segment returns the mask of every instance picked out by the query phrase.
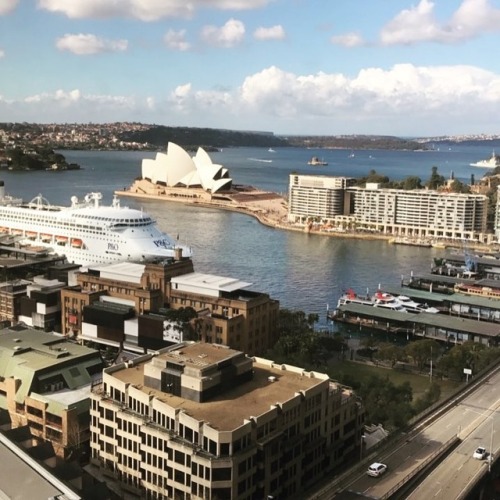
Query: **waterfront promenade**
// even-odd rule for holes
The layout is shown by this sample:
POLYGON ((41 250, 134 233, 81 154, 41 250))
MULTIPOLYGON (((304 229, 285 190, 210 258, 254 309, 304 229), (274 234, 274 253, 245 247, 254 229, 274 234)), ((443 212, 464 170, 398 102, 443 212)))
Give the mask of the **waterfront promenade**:
POLYGON ((127 189, 115 191, 115 194, 119 196, 172 202, 226 210, 247 214, 255 218, 264 225, 278 229, 337 237, 348 238, 390 240, 391 235, 362 232, 326 230, 319 226, 306 226, 289 223, 287 218, 288 212, 287 200, 279 194, 257 189, 251 186, 245 186, 227 193, 212 195, 201 188, 172 188, 155 185, 144 179, 138 179, 127 189))
MULTIPOLYGON (((240 186, 228 193, 213 195, 200 188, 172 188, 155 185, 144 179, 138 179, 130 187, 115 191, 118 196, 165 201, 238 212, 254 217, 261 223, 266 226, 278 229, 339 238, 394 241, 394 235, 362 231, 337 230, 319 225, 311 225, 307 226, 290 223, 287 218, 288 212, 287 200, 282 196, 276 193, 257 189, 251 186, 240 186)), ((464 242, 460 240, 443 239, 432 243, 439 248, 463 248, 464 242)), ((475 242, 467 242, 468 248, 486 252, 499 251, 499 244, 486 245, 475 242)))

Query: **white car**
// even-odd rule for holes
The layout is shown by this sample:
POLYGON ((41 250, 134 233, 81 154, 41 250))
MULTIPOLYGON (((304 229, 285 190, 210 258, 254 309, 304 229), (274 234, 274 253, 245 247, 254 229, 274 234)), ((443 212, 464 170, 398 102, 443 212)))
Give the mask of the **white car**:
POLYGON ((386 465, 382 463, 375 462, 368 467, 367 472, 368 475, 374 477, 378 477, 383 474, 387 471, 387 465, 386 465))
POLYGON ((487 455, 486 450, 484 447, 479 447, 474 451, 473 456, 473 458, 480 460, 483 460, 486 456, 487 455))

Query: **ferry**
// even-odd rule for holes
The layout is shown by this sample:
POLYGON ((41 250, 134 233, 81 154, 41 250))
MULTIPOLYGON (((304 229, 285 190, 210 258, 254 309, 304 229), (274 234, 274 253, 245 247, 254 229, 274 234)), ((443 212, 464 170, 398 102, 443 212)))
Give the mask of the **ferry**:
POLYGON ((148 215, 140 210, 122 207, 115 194, 111 206, 101 205, 102 193, 88 193, 82 201, 73 195, 70 207, 52 206, 42 195, 38 195, 28 203, 5 194, 4 182, 0 180, 0 225, 3 239, 14 234, 19 244, 26 244, 46 248, 56 255, 64 255, 68 262, 81 265, 100 264, 125 261, 140 262, 175 258, 192 257, 192 252, 189 247, 177 244, 173 239, 158 229, 154 220, 148 215))
POLYGON ((495 155, 495 151, 493 151, 492 156, 488 159, 479 161, 474 163, 470 163, 470 166, 484 168, 496 168, 500 166, 500 156, 496 154, 495 155))
POLYGON ((440 312, 438 309, 430 306, 413 301, 409 297, 401 295, 399 296, 395 296, 389 293, 378 290, 371 298, 368 294, 364 297, 358 295, 350 288, 346 293, 341 296, 337 303, 337 307, 351 303, 365 305, 387 309, 402 312, 416 313, 425 312, 435 314, 440 312))

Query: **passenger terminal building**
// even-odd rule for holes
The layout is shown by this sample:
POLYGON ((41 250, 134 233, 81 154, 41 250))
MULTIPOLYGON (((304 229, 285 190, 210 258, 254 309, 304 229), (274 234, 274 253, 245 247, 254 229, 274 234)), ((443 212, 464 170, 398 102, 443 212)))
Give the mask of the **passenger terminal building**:
POLYGON ((307 224, 312 221, 331 224, 331 228, 365 230, 391 235, 418 238, 443 238, 477 240, 489 243, 493 234, 487 234, 487 219, 488 197, 484 195, 443 192, 425 189, 417 190, 408 190, 380 188, 378 184, 368 183, 365 188, 354 187, 355 179, 350 178, 302 175, 291 174, 290 178, 289 191, 289 213, 288 218, 290 222, 307 224))
POLYGON ((316 481, 331 473, 347 460, 358 457, 364 420, 363 408, 351 390, 330 380, 327 375, 273 362, 260 358, 249 358, 243 353, 221 345, 201 343, 183 343, 104 370, 102 387, 93 390, 91 411, 92 447, 91 470, 113 480, 114 487, 134 495, 129 498, 232 499, 242 500, 297 497, 316 481))

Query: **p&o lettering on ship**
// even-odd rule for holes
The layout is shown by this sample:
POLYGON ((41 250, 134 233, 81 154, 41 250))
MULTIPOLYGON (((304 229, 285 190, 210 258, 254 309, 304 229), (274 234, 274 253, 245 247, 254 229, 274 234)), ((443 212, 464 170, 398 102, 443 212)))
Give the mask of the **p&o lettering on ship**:
POLYGON ((117 243, 112 243, 108 242, 108 251, 117 251, 119 247, 117 243))
POLYGON ((161 239, 159 240, 154 240, 154 244, 158 247, 166 248, 170 248, 171 246, 171 245, 168 239, 161 239))

